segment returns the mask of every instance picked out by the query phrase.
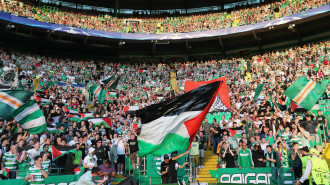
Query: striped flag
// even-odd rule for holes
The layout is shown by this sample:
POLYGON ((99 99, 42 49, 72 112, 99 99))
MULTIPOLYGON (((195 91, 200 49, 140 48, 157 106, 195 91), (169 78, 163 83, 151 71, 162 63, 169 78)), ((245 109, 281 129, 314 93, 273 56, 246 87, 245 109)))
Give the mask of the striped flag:
POLYGON ((306 109, 311 110, 316 103, 323 94, 326 89, 326 87, 321 84, 317 83, 316 82, 312 80, 306 80, 308 79, 304 76, 303 76, 298 79, 290 86, 288 87, 284 93, 287 96, 293 101, 300 105, 306 109))
POLYGON ((255 89, 254 101, 256 101, 261 93, 263 89, 265 84, 263 82, 262 84, 258 84, 256 90, 255 89))
POLYGON ((233 138, 242 138, 242 134, 244 133, 244 130, 237 130, 231 129, 229 128, 228 130, 233 138))
POLYGON ((139 110, 139 106, 125 106, 124 108, 124 112, 125 114, 133 111, 139 110))
POLYGON ((73 149, 63 152, 59 151, 58 149, 53 146, 52 147, 52 159, 55 160, 65 155, 70 153, 74 153, 74 154, 77 152, 75 151, 77 150, 73 149))
POLYGON ((117 97, 117 92, 111 91, 112 92, 108 91, 107 94, 107 96, 112 97, 117 97))
POLYGON ((102 83, 106 85, 106 86, 112 81, 115 79, 115 75, 112 75, 112 76, 108 78, 103 80, 102 83))
POLYGON ((33 134, 41 133, 47 130, 47 126, 45 118, 42 111, 41 110, 35 100, 31 100, 18 108, 12 115, 13 118, 20 124, 22 128, 33 134))
POLYGON ((68 115, 70 121, 76 122, 80 123, 82 120, 81 121, 80 116, 71 114, 68 115))
POLYGON ((5 90, 0 92, 0 117, 4 119, 9 121, 13 119, 13 118, 11 115, 14 111, 20 107, 25 103, 30 100, 30 99, 33 94, 33 92, 26 91, 22 90, 5 90))
POLYGON ((89 118, 93 118, 93 113, 79 113, 80 117, 81 115, 82 120, 85 120, 89 118))
POLYGON ((118 76, 110 85, 109 89, 112 90, 116 90, 117 87, 120 79, 121 77, 122 76, 118 76))
POLYGON ((147 72, 149 70, 145 67, 143 68, 139 68, 139 74, 147 72))
POLYGON ((90 89, 90 90, 94 96, 98 99, 100 104, 102 104, 105 98, 107 91, 102 89, 103 88, 99 85, 98 85, 95 83, 90 89))
POLYGON ((214 101, 220 88, 220 81, 215 81, 215 82, 204 85, 188 92, 157 104, 152 105, 136 111, 136 116, 141 118, 142 127, 141 128, 141 133, 138 138, 139 156, 143 156, 150 154, 158 156, 175 151, 188 149, 193 139, 196 135, 203 121, 214 101))
POLYGON ((48 133, 51 134, 56 133, 59 131, 55 128, 47 127, 48 133))
POLYGON ((64 107, 65 112, 69 113, 70 114, 78 114, 78 110, 76 109, 64 107))
POLYGON ((99 126, 103 124, 105 127, 106 128, 112 128, 111 119, 108 117, 100 117, 96 118, 92 118, 85 120, 88 122, 93 122, 94 128, 97 124, 99 126))
POLYGON ((46 103, 50 103, 50 100, 48 99, 42 98, 38 96, 36 96, 36 101, 39 102, 46 103))

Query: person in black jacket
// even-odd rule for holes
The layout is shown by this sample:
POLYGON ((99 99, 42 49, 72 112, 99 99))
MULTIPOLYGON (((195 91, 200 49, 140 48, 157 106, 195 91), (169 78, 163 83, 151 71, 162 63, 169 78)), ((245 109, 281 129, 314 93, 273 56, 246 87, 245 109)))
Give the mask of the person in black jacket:
POLYGON ((256 143, 254 146, 254 150, 252 150, 252 156, 255 167, 265 167, 265 164, 263 163, 264 159, 264 152, 261 148, 259 144, 260 143, 256 143))
POLYGON ((73 153, 68 153, 67 155, 67 159, 65 164, 64 173, 65 175, 74 174, 74 170, 76 166, 74 163, 75 154, 73 153))

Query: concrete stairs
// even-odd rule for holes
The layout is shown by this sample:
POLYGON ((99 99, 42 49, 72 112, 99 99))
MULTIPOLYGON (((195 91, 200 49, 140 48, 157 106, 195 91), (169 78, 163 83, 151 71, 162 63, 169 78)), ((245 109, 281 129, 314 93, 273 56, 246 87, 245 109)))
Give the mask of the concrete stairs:
POLYGON ((211 177, 211 174, 209 174, 209 170, 217 170, 217 164, 218 156, 213 154, 213 151, 211 151, 207 150, 206 152, 205 150, 204 161, 204 168, 201 168, 198 173, 199 177, 200 178, 196 178, 196 183, 198 179, 199 183, 200 182, 217 183, 217 179, 211 177))

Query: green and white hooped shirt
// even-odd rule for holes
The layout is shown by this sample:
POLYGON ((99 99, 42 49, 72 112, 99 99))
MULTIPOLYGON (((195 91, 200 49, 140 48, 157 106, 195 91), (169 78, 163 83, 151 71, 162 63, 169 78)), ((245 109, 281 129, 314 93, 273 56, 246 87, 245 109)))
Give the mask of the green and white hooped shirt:
POLYGON ((32 175, 34 175, 34 180, 35 181, 31 182, 31 178, 28 182, 30 182, 30 185, 45 185, 45 180, 43 175, 42 174, 41 170, 34 165, 35 166, 30 167, 27 172, 27 176, 32 175))

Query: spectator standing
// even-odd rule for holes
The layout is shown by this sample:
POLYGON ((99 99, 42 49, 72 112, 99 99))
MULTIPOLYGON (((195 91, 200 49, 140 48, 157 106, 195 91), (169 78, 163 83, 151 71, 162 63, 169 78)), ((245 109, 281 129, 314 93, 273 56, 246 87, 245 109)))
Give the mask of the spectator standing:
POLYGON ((83 167, 89 170, 92 170, 93 167, 97 167, 97 157, 93 154, 95 154, 95 150, 92 146, 91 148, 89 148, 88 152, 89 154, 84 158, 83 167))
MULTIPOLYGON (((199 132, 199 141, 198 139, 199 143, 199 166, 197 167, 202 168, 204 168, 203 164, 204 160, 204 152, 205 154, 204 149, 205 145, 207 145, 207 138, 208 137, 204 136, 203 132, 199 132)), ((206 147, 207 149, 207 146, 206 147)))
POLYGON ((102 164, 103 164, 103 160, 105 159, 105 149, 102 145, 102 141, 101 140, 97 140, 95 150, 95 155, 97 158, 97 164, 98 166, 102 164))
POLYGON ((77 165, 75 165, 74 161, 75 157, 75 153, 71 153, 71 152, 67 154, 67 159, 65 165, 64 173, 65 175, 74 174, 74 169, 75 169, 77 165))
POLYGON ((42 158, 41 156, 37 156, 33 158, 35 163, 34 166, 33 166, 28 169, 26 177, 24 179, 25 182, 30 182, 30 185, 34 185, 45 184, 45 178, 48 178, 48 174, 42 167, 42 158))
POLYGON ((206 149, 212 150, 211 149, 211 144, 212 138, 212 134, 210 128, 211 130, 211 124, 207 121, 209 120, 205 119, 204 125, 203 125, 205 133, 205 135, 207 138, 207 145, 206 149))
POLYGON ((292 161, 293 161, 293 167, 292 165, 294 172, 296 178, 301 177, 302 169, 302 164, 301 159, 302 155, 300 150, 299 149, 299 143, 295 142, 293 144, 293 148, 290 152, 292 161))
POLYGON ((170 163, 169 157, 166 153, 163 158, 164 158, 164 160, 161 164, 161 176, 162 184, 166 184, 169 183, 170 178, 169 173, 169 168, 170 164, 169 161, 170 163))
MULTIPOLYGON (((327 130, 327 120, 325 116, 321 114, 323 113, 319 110, 318 110, 317 114, 318 113, 317 117, 316 115, 316 119, 318 126, 321 131, 325 133, 326 138, 325 138, 328 142, 329 140, 329 136, 327 130)), ((322 139, 323 138, 323 134, 321 134, 322 139)))
POLYGON ((280 137, 279 136, 277 144, 277 148, 275 148, 275 150, 277 153, 277 165, 275 166, 280 167, 288 167, 288 156, 287 145, 282 141, 280 137))
POLYGON ((235 168, 235 160, 234 156, 235 156, 233 152, 230 147, 231 146, 226 144, 228 143, 224 142, 222 144, 222 148, 224 148, 225 149, 221 157, 222 157, 222 159, 226 164, 226 168, 235 168))
POLYGON ((9 174, 9 178, 11 179, 15 179, 16 177, 17 164, 19 157, 17 151, 17 147, 14 145, 13 144, 10 148, 10 151, 5 153, 4 154, 2 158, 2 162, 1 166, 3 170, 8 169, 10 170, 9 174))
POLYGON ((129 154, 130 159, 132 162, 133 169, 137 169, 139 168, 138 164, 139 166, 139 160, 138 153, 139 147, 138 149, 137 135, 134 131, 130 136, 130 138, 127 143, 128 143, 129 149, 130 156, 129 154))
POLYGON ((74 161, 74 165, 76 165, 80 167, 81 166, 82 158, 82 151, 80 149, 80 145, 81 144, 77 143, 75 145, 76 148, 75 153, 75 157, 73 163, 74 161))
POLYGON ((272 151, 272 147, 271 145, 267 145, 266 149, 267 151, 265 155, 265 158, 263 162, 266 163, 266 167, 276 167, 276 159, 277 157, 276 152, 272 151))
MULTIPOLYGON (((303 147, 301 151, 302 157, 300 158, 302 163, 302 167, 301 176, 295 178, 301 178, 302 174, 304 174, 304 172, 305 172, 308 160, 310 160, 311 159, 309 153, 309 148, 305 146, 306 147, 303 147)), ((309 177, 310 179, 309 175, 307 178, 306 176, 306 180, 301 184, 305 185, 309 185, 309 177)))
POLYGON ((316 127, 317 125, 315 121, 311 119, 311 115, 309 114, 307 114, 305 115, 306 121, 304 121, 302 125, 312 138, 309 140, 313 141, 313 145, 314 143, 314 141, 318 141, 318 137, 317 133, 318 129, 316 127))
POLYGON ((117 168, 118 170, 117 175, 123 174, 123 170, 125 166, 125 143, 122 137, 122 135, 119 135, 117 140, 116 141, 115 145, 117 146, 118 161, 117 166, 118 166, 117 168))
POLYGON ((41 152, 40 156, 41 156, 43 161, 42 162, 42 167, 49 175, 51 172, 51 162, 48 158, 48 152, 41 152))
POLYGON ((198 168, 197 168, 199 160, 199 144, 196 137, 195 137, 192 142, 191 145, 191 152, 190 154, 194 159, 195 170, 196 178, 200 177, 196 174, 198 173, 198 168))
POLYGON ((263 167, 265 166, 263 162, 264 160, 264 152, 265 154, 264 149, 263 151, 258 143, 254 145, 254 149, 252 150, 252 154, 253 162, 255 167, 263 167))
POLYGON ((169 177, 169 183, 177 183, 178 179, 177 178, 177 171, 178 169, 182 169, 185 165, 186 167, 187 162, 183 162, 185 163, 183 165, 179 165, 177 161, 176 160, 180 158, 189 153, 189 151, 187 151, 179 155, 177 155, 177 152, 172 152, 171 154, 171 158, 169 162, 169 171, 168 169, 169 177))
POLYGON ((22 151, 19 157, 18 166, 18 174, 16 178, 19 179, 24 179, 26 175, 27 171, 31 165, 31 160, 27 157, 27 153, 24 149, 24 151, 22 151))
POLYGON ((118 158, 117 151, 117 147, 115 145, 114 146, 110 140, 108 143, 108 153, 109 159, 112 163, 112 164, 116 165, 117 163, 118 158))
POLYGON ((238 163, 239 169, 245 168, 249 168, 254 169, 254 165, 252 157, 252 154, 250 149, 247 149, 247 144, 243 142, 242 145, 242 150, 241 148, 238 152, 238 163))
POLYGON ((221 130, 222 130, 219 126, 217 122, 215 122, 213 127, 210 128, 210 130, 213 134, 213 152, 216 156, 217 154, 217 147, 219 143, 220 138, 222 134, 221 130))

